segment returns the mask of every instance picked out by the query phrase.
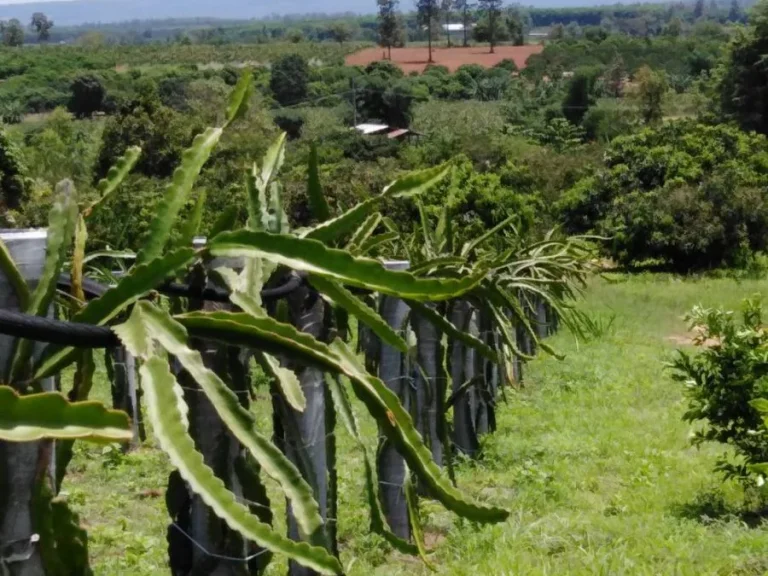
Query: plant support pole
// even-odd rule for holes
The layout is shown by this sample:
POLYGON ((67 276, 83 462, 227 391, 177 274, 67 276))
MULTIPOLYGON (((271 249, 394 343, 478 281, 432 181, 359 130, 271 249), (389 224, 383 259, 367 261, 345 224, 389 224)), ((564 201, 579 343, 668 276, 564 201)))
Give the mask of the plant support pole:
MULTIPOLYGON (((46 570, 40 548, 50 542, 36 542, 42 528, 39 517, 45 512, 36 513, 36 505, 41 506, 41 491, 53 460, 54 446, 52 440, 20 443, 0 442, 0 569, 3 576, 45 576, 46 570)), ((42 274, 46 252, 47 230, 28 230, 22 231, 0 230, 0 238, 4 242, 24 279, 33 287, 42 274)), ((8 278, 0 270, 0 310, 20 311, 19 301, 8 278)), ((16 339, 0 335, 0 384, 9 370, 16 339)), ((40 383, 44 391, 54 390, 54 379, 47 379, 40 383)), ((20 393, 26 392, 25 388, 6 381, 20 393)))
MULTIPOLYGON (((462 392, 462 388, 476 376, 475 371, 474 357, 461 342, 452 339, 449 343, 450 357, 450 372, 452 383, 452 393, 457 395, 453 407, 453 425, 454 443, 460 451, 470 457, 476 456, 479 449, 479 444, 476 433, 473 409, 475 392, 474 385, 468 385, 462 392)), ((470 331, 472 324, 473 311, 469 303, 465 301, 458 301, 453 303, 450 315, 450 320, 457 329, 466 332, 470 331)))
MULTIPOLYGON (((377 461, 379 484, 379 493, 386 518, 392 531, 401 538, 410 540, 410 526, 404 487, 406 470, 404 459, 388 441, 382 440, 379 446, 377 461)), ((392 347, 382 343, 380 347, 379 366, 379 377, 400 399, 407 411, 410 405, 410 384, 406 358, 403 353, 392 347)), ((408 305, 401 299, 386 296, 381 298, 380 309, 381 316, 395 331, 402 333, 409 311, 408 305)), ((392 262, 385 265, 392 270, 408 270, 409 262, 392 262)))

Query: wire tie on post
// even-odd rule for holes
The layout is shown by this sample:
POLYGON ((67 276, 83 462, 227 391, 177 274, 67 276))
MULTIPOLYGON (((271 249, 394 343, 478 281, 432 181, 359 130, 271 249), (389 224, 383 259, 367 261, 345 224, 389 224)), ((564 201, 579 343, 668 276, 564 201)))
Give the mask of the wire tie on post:
POLYGON ((179 531, 183 535, 202 552, 207 556, 213 558, 226 561, 243 563, 247 563, 265 553, 269 551, 266 548, 257 553, 251 555, 243 558, 227 556, 217 554, 209 552, 205 547, 189 535, 185 530, 180 527, 177 523, 174 522, 170 524, 179 531))

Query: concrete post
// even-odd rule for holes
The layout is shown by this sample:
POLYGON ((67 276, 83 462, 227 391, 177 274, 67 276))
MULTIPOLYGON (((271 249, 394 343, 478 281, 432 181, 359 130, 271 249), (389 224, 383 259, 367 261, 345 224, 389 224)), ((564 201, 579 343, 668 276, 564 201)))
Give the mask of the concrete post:
MULTIPOLYGON (((25 443, 12 443, 0 442, 0 567, 3 563, 3 557, 11 559, 3 573, 9 576, 45 576, 45 571, 37 540, 37 532, 43 527, 37 526, 34 511, 35 497, 45 479, 46 473, 52 474, 54 444, 51 440, 25 443)), ((0 238, 5 244, 22 275, 33 288, 43 272, 47 234, 47 230, 0 230, 0 238)), ((20 309, 17 297, 8 279, 0 270, 0 309, 15 311, 20 309)), ((0 383, 4 380, 9 370, 16 339, 0 335, 0 383)), ((54 390, 54 378, 41 382, 43 390, 50 391, 54 390)), ((27 392, 19 383, 7 382, 20 393, 27 392)), ((36 353, 40 352, 41 347, 36 347, 36 353)))

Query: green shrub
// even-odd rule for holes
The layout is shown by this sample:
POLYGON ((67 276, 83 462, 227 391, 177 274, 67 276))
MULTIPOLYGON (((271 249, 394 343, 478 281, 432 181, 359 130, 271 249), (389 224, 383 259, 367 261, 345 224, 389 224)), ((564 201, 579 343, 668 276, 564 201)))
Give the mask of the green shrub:
POLYGON ((674 379, 684 384, 688 400, 688 409, 684 416, 685 421, 695 424, 703 422, 704 426, 695 432, 692 439, 694 446, 715 441, 729 448, 717 462, 716 469, 727 478, 735 478, 747 486, 754 486, 755 478, 750 472, 749 465, 768 462, 768 432, 764 426, 761 413, 750 404, 753 400, 768 399, 768 360, 764 352, 768 344, 768 334, 763 325, 763 312, 759 299, 745 301, 740 319, 732 312, 719 309, 696 308, 686 317, 691 329, 695 331, 694 342, 700 351, 695 356, 681 350, 672 365, 674 379))
POLYGON ((638 123, 638 114, 631 108, 621 102, 608 100, 599 103, 589 109, 582 120, 581 126, 587 139, 607 143, 619 136, 630 134, 638 123))
POLYGON ((102 81, 94 75, 85 75, 77 78, 72 82, 71 89, 71 97, 69 103, 69 110, 79 118, 91 116, 95 112, 102 110, 106 92, 102 81))
POLYGON ((270 89, 276 101, 284 106, 298 104, 307 98, 310 72, 307 60, 298 54, 288 54, 277 59, 272 65, 270 81, 270 89))
POLYGON ((299 112, 291 110, 285 110, 275 114, 275 123, 282 131, 286 132, 288 138, 294 140, 301 137, 303 128, 305 123, 305 117, 299 112))
POLYGON ((560 198, 559 209, 566 229, 571 232, 593 232, 611 238, 605 247, 609 256, 624 265, 637 265, 650 260, 660 262, 677 271, 747 264, 754 253, 768 248, 768 199, 764 191, 768 181, 768 144, 763 136, 744 133, 729 125, 710 126, 688 121, 668 123, 657 129, 646 129, 634 135, 616 138, 605 152, 602 166, 580 181, 560 198))

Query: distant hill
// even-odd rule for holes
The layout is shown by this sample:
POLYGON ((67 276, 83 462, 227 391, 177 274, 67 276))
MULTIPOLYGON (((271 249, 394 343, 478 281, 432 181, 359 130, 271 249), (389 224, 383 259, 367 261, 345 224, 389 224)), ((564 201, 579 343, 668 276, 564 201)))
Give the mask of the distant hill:
MULTIPOLYGON (((4 4, 0 1, 0 20, 16 18, 25 23, 34 12, 43 12, 59 26, 70 26, 88 23, 109 23, 135 20, 182 19, 212 17, 223 19, 261 19, 283 15, 316 14, 337 14, 346 13, 367 14, 376 12, 375 0, 283 0, 276 2, 265 0, 76 0, 4 4)), ((615 0, 538 0, 534 3, 537 8, 582 6, 616 4, 615 0)), ((414 4, 414 0, 401 0, 401 10, 411 10, 414 4)))

